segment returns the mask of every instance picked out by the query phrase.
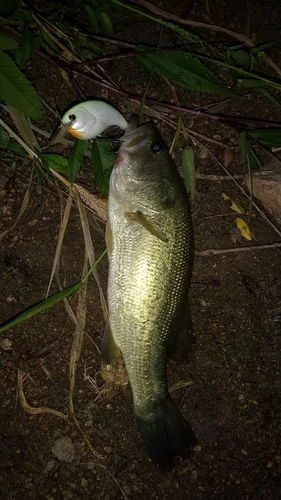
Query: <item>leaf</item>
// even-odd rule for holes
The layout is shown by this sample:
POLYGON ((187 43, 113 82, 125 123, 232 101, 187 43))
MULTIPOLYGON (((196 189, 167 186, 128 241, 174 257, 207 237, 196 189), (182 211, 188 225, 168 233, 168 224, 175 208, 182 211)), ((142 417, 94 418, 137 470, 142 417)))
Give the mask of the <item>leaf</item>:
POLYGON ((269 84, 266 82, 264 82, 260 80, 244 79, 240 79, 238 80, 240 87, 245 88, 262 88, 267 86, 269 84))
POLYGON ((82 281, 78 283, 65 289, 38 303, 34 305, 28 309, 24 311, 0 327, 0 333, 7 329, 18 324, 23 321, 53 306, 62 300, 66 297, 77 292, 83 285, 82 281))
POLYGON ((48 50, 49 48, 55 52, 56 53, 60 52, 59 51, 59 48, 48 34, 44 31, 43 30, 39 36, 35 38, 34 43, 35 46, 38 46, 43 45, 48 50))
POLYGON ((195 197, 195 171, 194 152, 192 148, 187 149, 185 147, 182 152, 182 162, 184 181, 187 191, 190 192, 192 201, 194 201, 195 197))
POLYGON ((264 147, 271 149, 271 148, 281 146, 281 128, 279 129, 268 128, 266 129, 247 130, 247 135, 248 135, 253 138, 257 141, 261 143, 264 147))
POLYGON ((40 150, 40 147, 34 134, 31 126, 30 122, 23 113, 13 106, 9 105, 7 108, 13 121, 22 137, 27 145, 34 151, 36 150, 40 150))
POLYGON ((17 48, 18 47, 18 43, 9 36, 5 34, 0 31, 0 49, 3 50, 12 50, 17 48))
POLYGON ((104 54, 104 51, 96 44, 91 40, 89 36, 81 33, 79 33, 81 39, 81 43, 84 44, 83 47, 83 51, 85 54, 89 54, 91 57, 104 54))
POLYGON ((242 275, 242 281, 246 289, 253 295, 257 298, 260 296, 260 290, 258 285, 256 281, 249 276, 242 275))
POLYGON ((16 52, 15 61, 17 65, 22 67, 30 58, 32 54, 33 50, 34 42, 33 35, 31 31, 27 26, 25 22, 22 23, 21 38, 21 44, 17 51, 16 52))
POLYGON ((251 49, 252 53, 258 53, 262 51, 268 50, 272 48, 277 45, 277 39, 269 42, 266 42, 263 44, 256 46, 255 47, 251 49))
POLYGON ((74 146, 69 156, 68 161, 68 171, 67 171, 71 184, 73 184, 80 167, 82 163, 84 154, 87 148, 87 142, 82 140, 76 139, 74 146))
POLYGON ((10 140, 9 134, 7 132, 1 125, 0 127, 0 149, 6 149, 13 152, 18 155, 24 157, 26 156, 26 152, 24 149, 18 142, 10 140))
POLYGON ((237 227, 240 231, 242 236, 246 239, 250 241, 252 240, 252 235, 250 231, 249 227, 246 222, 242 219, 240 218, 236 218, 236 221, 237 227))
POLYGON ((5 129, 1 126, 0 127, 0 148, 3 149, 8 147, 10 140, 9 135, 5 129))
POLYGON ((109 16, 106 12, 101 11, 100 14, 100 22, 105 31, 109 34, 113 36, 114 32, 113 26, 111 20, 109 16))
POLYGON ((250 57, 249 53, 242 49, 243 45, 239 45, 234 47, 230 47, 227 51, 227 61, 230 65, 234 62, 241 66, 248 67, 249 67, 250 63, 250 57))
POLYGON ((92 146, 92 162, 94 175, 97 186, 101 193, 106 196, 108 195, 109 185, 109 180, 111 172, 115 162, 116 155, 112 151, 111 144, 104 142, 95 142, 92 146))
POLYGON ((245 213, 243 208, 232 200, 231 199, 229 196, 224 193, 222 193, 222 196, 224 200, 230 200, 231 202, 231 204, 230 209, 231 209, 237 213, 239 214, 243 214, 245 213))
POLYGON ((11 104, 26 115, 34 119, 42 117, 42 111, 40 99, 31 84, 17 67, 12 59, 6 54, 0 51, 0 98, 4 100, 7 104, 11 104))
POLYGON ((257 92, 262 95, 262 96, 266 98, 274 104, 275 106, 280 107, 281 105, 275 97, 265 88, 261 88, 257 89, 257 92))
POLYGON ((68 170, 68 160, 64 156, 57 154, 50 153, 48 154, 42 154, 38 153, 38 155, 45 166, 49 168, 50 167, 54 169, 56 171, 63 174, 66 174, 68 170))
POLYGON ((247 137, 247 135, 246 131, 244 131, 239 134, 238 141, 239 146, 241 150, 243 163, 245 167, 250 165, 251 166, 257 167, 261 169, 262 165, 260 160, 254 151, 247 137))
POLYGON ((11 11, 13 9, 14 5, 16 2, 16 0, 1 0, 0 5, 0 16, 6 17, 11 11))
MULTIPOLYGON (((223 84, 216 75, 204 66, 201 63, 195 56, 181 51, 174 51, 170 52, 158 53, 154 64, 155 52, 145 55, 139 55, 137 59, 149 72, 153 69, 157 74, 168 79, 181 87, 203 92, 213 93, 234 96, 235 94, 229 91, 223 84)), ((153 48, 143 45, 137 45, 137 51, 147 51, 153 48)))
POLYGON ((86 4, 85 3, 84 7, 92 25, 94 33, 97 33, 98 31, 98 22, 97 17, 95 11, 90 5, 86 4))

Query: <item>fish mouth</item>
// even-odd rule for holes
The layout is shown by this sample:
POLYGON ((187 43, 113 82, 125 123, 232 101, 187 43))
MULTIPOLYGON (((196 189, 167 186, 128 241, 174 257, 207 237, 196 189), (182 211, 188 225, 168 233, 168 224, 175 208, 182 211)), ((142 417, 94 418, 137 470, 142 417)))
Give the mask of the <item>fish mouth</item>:
POLYGON ((152 131, 154 126, 153 122, 149 122, 143 125, 138 126, 138 120, 139 120, 138 116, 134 116, 130 121, 130 122, 126 129, 125 133, 121 139, 122 143, 122 150, 126 150, 127 153, 133 154, 137 152, 144 147, 145 147, 149 139, 150 132, 152 131))

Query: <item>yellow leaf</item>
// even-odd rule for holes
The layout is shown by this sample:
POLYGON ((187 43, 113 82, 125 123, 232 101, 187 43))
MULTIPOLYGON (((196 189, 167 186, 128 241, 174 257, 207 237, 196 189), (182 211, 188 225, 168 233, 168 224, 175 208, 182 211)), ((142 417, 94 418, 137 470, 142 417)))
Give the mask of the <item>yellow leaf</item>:
POLYGON ((252 240, 252 235, 250 231, 249 227, 244 220, 240 218, 236 218, 236 221, 237 227, 240 231, 242 236, 249 241, 252 240))
POLYGON ((231 209, 237 213, 239 214, 243 214, 245 213, 243 208, 232 200, 224 193, 222 193, 223 199, 226 200, 230 200, 231 202, 231 204, 230 209, 231 209))
POLYGON ((243 214, 245 213, 243 208, 239 205, 235 203, 231 200, 232 202, 232 204, 230 208, 234 211, 239 214, 243 214))

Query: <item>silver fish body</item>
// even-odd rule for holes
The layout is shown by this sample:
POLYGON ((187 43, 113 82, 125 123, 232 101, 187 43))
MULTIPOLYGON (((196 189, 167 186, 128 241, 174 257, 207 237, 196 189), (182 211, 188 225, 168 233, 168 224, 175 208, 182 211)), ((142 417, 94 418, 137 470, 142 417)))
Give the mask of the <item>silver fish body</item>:
POLYGON ((162 138, 154 124, 149 123, 137 128, 133 121, 126 129, 111 177, 108 204, 108 221, 106 235, 109 258, 108 302, 109 315, 102 346, 103 361, 109 365, 121 351, 125 363, 133 394, 135 417, 145 444, 153 462, 163 470, 173 467, 176 457, 185 457, 186 451, 196 443, 195 435, 169 395, 166 378, 166 363, 167 355, 175 352, 186 337, 189 326, 188 292, 193 264, 193 235, 189 200, 182 180, 162 138))

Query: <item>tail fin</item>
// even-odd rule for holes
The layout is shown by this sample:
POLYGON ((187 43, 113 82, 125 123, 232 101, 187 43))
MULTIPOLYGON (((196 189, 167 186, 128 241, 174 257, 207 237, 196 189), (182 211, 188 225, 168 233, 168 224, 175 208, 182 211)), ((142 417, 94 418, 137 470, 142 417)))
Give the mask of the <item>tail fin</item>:
POLYGON ((136 415, 137 424, 148 452, 155 465, 159 467, 161 471, 165 472, 175 466, 175 459, 180 458, 186 458, 189 449, 196 445, 197 441, 196 437, 192 429, 188 423, 183 417, 171 398, 170 397, 162 408, 160 413, 153 419, 146 420, 136 415))

